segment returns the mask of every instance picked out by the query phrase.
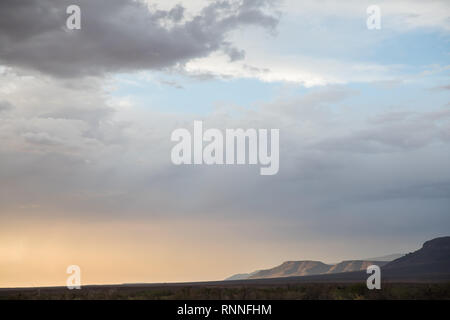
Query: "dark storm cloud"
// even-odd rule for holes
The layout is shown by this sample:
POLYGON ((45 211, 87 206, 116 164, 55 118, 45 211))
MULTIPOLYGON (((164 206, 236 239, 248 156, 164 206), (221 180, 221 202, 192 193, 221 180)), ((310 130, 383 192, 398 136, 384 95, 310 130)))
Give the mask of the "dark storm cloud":
POLYGON ((227 33, 243 25, 258 25, 272 30, 277 24, 278 20, 276 15, 266 13, 272 4, 272 0, 235 0, 213 1, 194 17, 186 17, 183 7, 179 5, 169 10, 150 10, 143 2, 128 0, 74 0, 68 1, 48 0, 25 1, 21 0, 1 0, 0 5, 0 63, 29 68, 64 77, 119 71, 129 71, 143 69, 159 69, 181 64, 193 58, 203 57, 217 50, 222 50, 229 55, 231 60, 242 58, 244 53, 225 40, 227 33), (81 30, 66 30, 66 7, 75 3, 81 7, 81 30))

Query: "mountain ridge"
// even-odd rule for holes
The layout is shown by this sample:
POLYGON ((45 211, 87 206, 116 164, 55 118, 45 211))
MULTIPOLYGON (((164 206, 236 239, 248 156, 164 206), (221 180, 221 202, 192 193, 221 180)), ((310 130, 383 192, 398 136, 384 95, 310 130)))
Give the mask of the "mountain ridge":
POLYGON ((375 264, 381 267, 389 262, 383 261, 355 260, 348 260, 342 261, 336 264, 326 264, 320 261, 308 260, 289 260, 291 261, 286 261, 275 267, 267 269, 258 270, 251 273, 244 273, 232 275, 224 280, 233 280, 260 279, 284 277, 303 276, 326 274, 366 270, 369 265, 375 264))
POLYGON ((286 261, 279 265, 273 268, 261 270, 246 274, 235 275, 227 278, 224 280, 249 280, 298 277, 320 278, 327 277, 333 278, 340 277, 344 279, 360 278, 365 277, 365 271, 369 265, 374 264, 380 266, 384 274, 390 278, 401 279, 408 279, 412 277, 444 279, 450 278, 450 236, 445 236, 432 239, 423 243, 422 247, 415 251, 405 255, 401 254, 394 254, 380 258, 401 256, 392 261, 372 260, 345 260, 335 264, 326 264, 320 261, 307 260, 293 261, 286 261), (232 278, 238 276, 240 278, 232 278))

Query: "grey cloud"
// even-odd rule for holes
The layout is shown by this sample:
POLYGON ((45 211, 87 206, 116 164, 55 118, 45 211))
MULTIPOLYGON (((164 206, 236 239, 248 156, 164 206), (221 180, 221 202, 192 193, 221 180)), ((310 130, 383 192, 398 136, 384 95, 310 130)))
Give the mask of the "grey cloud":
POLYGON ((265 73, 270 72, 270 69, 268 68, 260 68, 249 65, 244 63, 243 68, 249 70, 254 73, 265 73))
POLYGON ((430 90, 435 91, 446 91, 450 90, 450 85, 445 85, 441 86, 437 86, 430 88, 430 90))
POLYGON ((35 133, 31 132, 27 132, 22 135, 26 140, 27 141, 31 143, 47 145, 55 145, 62 144, 62 141, 58 139, 55 137, 50 136, 48 133, 44 132, 35 133))
POLYGON ((450 177, 446 160, 450 154, 448 140, 442 140, 438 133, 445 128, 449 114, 446 110, 418 113, 383 113, 366 123, 350 121, 332 109, 357 92, 340 87, 321 88, 293 99, 286 99, 263 105, 256 111, 248 110, 237 116, 229 116, 233 111, 227 109, 203 116, 205 127, 227 128, 280 128, 280 173, 271 177, 260 177, 257 166, 174 166, 170 160, 171 143, 169 137, 173 129, 181 127, 192 128, 193 115, 162 114, 151 109, 136 114, 132 107, 126 117, 134 119, 132 124, 120 121, 120 108, 108 107, 98 83, 93 79, 82 78, 64 82, 52 77, 38 78, 31 82, 20 77, 3 80, 14 83, 20 90, 7 96, 9 104, 14 105, 14 117, 0 123, 0 135, 3 142, 0 146, 0 218, 13 218, 72 216, 78 219, 164 219, 188 217, 192 219, 245 219, 256 222, 285 221, 290 225, 319 234, 354 233, 375 234, 375 228, 382 227, 384 232, 405 232, 405 228, 413 229, 419 226, 433 230, 442 230, 449 222, 448 214, 450 177), (421 136, 424 127, 430 133, 423 148, 402 146, 405 127, 421 136), (379 147, 364 153, 370 140, 376 140, 378 145, 387 145, 402 152, 386 152, 379 147), (353 139, 339 145, 316 143, 349 138, 353 139), (405 226, 399 223, 399 217, 407 219, 412 214, 416 219, 405 226), (367 131, 354 128, 362 124, 367 131), (35 99, 21 99, 25 95, 35 99), (346 144, 351 144, 352 148, 346 150, 346 144))
POLYGON ((89 153, 95 150, 99 150, 99 146, 106 147, 123 143, 125 138, 121 133, 126 124, 112 121, 115 112, 113 106, 108 104, 101 83, 97 79, 87 78, 61 81, 52 77, 36 76, 32 73, 25 77, 11 71, 3 74, 0 78, 0 86, 7 84, 13 84, 14 89, 4 95, 5 99, 1 104, 11 111, 5 116, 0 116, 0 135, 3 141, 0 147, 0 151, 11 152, 32 152, 45 153, 50 152, 76 154, 80 152, 89 153))
POLYGON ((243 52, 233 47, 225 39, 229 32, 243 25, 256 25, 271 29, 276 28, 278 16, 268 12, 273 0, 235 0, 213 1, 197 15, 191 18, 185 18, 183 7, 179 5, 169 10, 149 10, 143 2, 128 0, 76 0, 72 1, 42 0, 31 1, 15 0, 5 0, 0 2, 0 62, 4 64, 34 69, 62 77, 102 74, 108 72, 130 71, 144 69, 161 69, 180 65, 193 58, 204 57, 217 50, 221 50, 230 55, 231 61, 243 56, 243 52), (71 4, 80 5, 82 22, 81 30, 65 30, 66 7, 71 4))
POLYGON ((162 84, 167 85, 174 88, 179 89, 184 89, 184 87, 176 82, 175 81, 165 80, 160 80, 159 82, 162 84))
POLYGON ((375 199, 379 201, 390 199, 405 199, 412 198, 416 199, 425 198, 437 199, 439 198, 450 199, 450 181, 443 181, 441 182, 437 181, 430 183, 418 183, 414 185, 406 185, 402 187, 398 185, 394 187, 389 187, 384 190, 369 197, 363 197, 363 199, 368 200, 373 200, 375 199))
POLYGON ((173 8, 169 10, 163 11, 165 10, 156 10, 154 13, 154 18, 156 18, 156 20, 165 19, 169 21, 175 22, 179 22, 180 21, 184 18, 185 8, 179 4, 173 8))
POLYGON ((13 106, 9 103, 6 101, 0 101, 0 113, 9 111, 13 109, 13 106))
POLYGON ((240 50, 232 46, 231 43, 225 42, 223 46, 223 50, 229 57, 231 62, 241 60, 245 58, 245 52, 244 50, 240 50))
POLYGON ((323 150, 345 151, 359 153, 396 152, 425 147, 435 142, 443 141, 447 140, 450 123, 450 111, 445 109, 444 110, 425 112, 421 113, 403 112, 393 112, 381 114, 375 118, 369 119, 369 127, 362 129, 353 131, 344 135, 326 138, 313 146, 323 150))
POLYGON ((39 116, 43 118, 64 119, 70 119, 81 120, 86 122, 93 126, 97 125, 100 121, 109 117, 113 112, 113 110, 103 105, 100 105, 96 107, 88 108, 82 108, 77 106, 73 106, 68 105, 56 110, 53 110, 49 112, 44 112, 39 116))
POLYGON ((406 120, 406 119, 415 114, 412 112, 408 112, 403 111, 399 112, 393 112, 385 113, 381 115, 379 115, 368 120, 369 124, 383 124, 401 121, 406 120))

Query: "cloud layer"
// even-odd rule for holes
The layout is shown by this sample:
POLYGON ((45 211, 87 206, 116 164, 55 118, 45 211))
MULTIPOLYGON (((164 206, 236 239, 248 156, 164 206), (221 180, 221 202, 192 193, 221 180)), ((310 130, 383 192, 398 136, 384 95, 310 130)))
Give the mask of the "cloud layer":
POLYGON ((256 0, 246 1, 238 0, 214 1, 202 9, 199 14, 192 17, 185 17, 183 7, 178 5, 169 10, 149 9, 145 3, 140 1, 107 0, 95 1, 84 0, 70 1, 44 0, 28 2, 22 1, 7 0, 0 3, 0 63, 29 68, 64 77, 99 74, 118 71, 130 71, 144 69, 160 69, 182 64, 191 59, 206 56, 212 52, 222 50, 233 60, 241 58, 244 53, 225 40, 228 32, 245 25, 254 25, 272 29, 277 25, 278 17, 270 12, 272 0, 256 0), (81 30, 66 30, 66 8, 72 4, 80 5, 82 18, 81 30))
POLYGON ((432 1, 429 8, 417 1, 382 2, 386 16, 386 29, 367 37, 364 4, 352 0, 336 6, 335 1, 287 1, 280 7, 276 1, 254 0, 189 1, 192 10, 172 1, 156 7, 152 1, 113 0, 37 1, 5 0, 0 2, 0 245, 0 275, 7 275, 9 283, 21 283, 22 276, 37 277, 26 268, 33 262, 44 268, 49 280, 72 257, 85 261, 103 281, 129 281, 129 273, 141 276, 131 281, 201 279, 202 272, 211 271, 211 260, 223 266, 220 278, 241 270, 230 270, 239 255, 243 270, 277 263, 282 259, 343 257, 334 249, 339 248, 351 258, 388 254, 395 243, 396 251, 448 232, 450 200, 450 120, 447 60, 448 49, 433 32, 411 39, 415 28, 432 28, 445 39, 449 21, 444 16, 448 1, 432 1), (274 176, 259 176, 259 166, 174 166, 170 160, 172 131, 181 127, 192 131, 193 120, 202 120, 205 128, 233 128, 280 129, 280 172, 274 176), (103 278, 97 250, 100 242, 103 262, 126 260, 120 277, 103 278), (82 11, 82 30, 65 30, 67 4, 79 4, 82 11), (195 259, 188 261, 193 277, 179 269, 166 270, 170 265, 184 266, 183 260, 196 255, 208 262, 199 270, 195 259), (408 51, 401 46, 420 49, 419 55, 429 57, 414 64, 415 51, 408 51), (398 39, 400 50, 393 59, 389 50, 398 39), (77 243, 79 227, 84 230, 85 242, 77 243), (214 249, 227 255, 209 256, 214 249), (150 271, 160 276, 148 279, 150 271), (23 269, 18 276, 15 265, 23 269))
MULTIPOLYGON (((222 216, 232 219, 242 217, 265 220, 288 219, 294 223, 305 223, 319 230, 327 229, 326 219, 343 222, 353 218, 353 224, 342 225, 338 232, 360 230, 372 222, 365 215, 375 214, 378 223, 399 221, 405 214, 426 209, 429 214, 444 219, 450 193, 450 177, 446 172, 447 164, 440 159, 450 153, 450 113, 444 108, 421 112, 383 111, 356 121, 350 118, 343 105, 360 92, 340 86, 314 90, 297 98, 281 98, 236 115, 232 110, 219 110, 215 113, 200 116, 207 128, 280 128, 280 173, 273 177, 259 177, 257 166, 233 167, 216 167, 174 166, 170 160, 170 132, 179 127, 190 128, 197 117, 124 106, 121 101, 108 96, 98 79, 70 80, 63 81, 49 77, 35 77, 6 72, 3 76, 3 89, 7 83, 13 86, 5 93, 0 124, 1 148, 1 210, 6 217, 18 214, 54 217, 71 213, 93 219, 138 219, 194 217, 214 220, 222 216)), ((439 228, 441 221, 430 219, 426 223, 439 228)), ((412 222, 406 225, 412 229, 418 226, 412 222)), ((416 222, 425 223, 425 215, 416 222)))

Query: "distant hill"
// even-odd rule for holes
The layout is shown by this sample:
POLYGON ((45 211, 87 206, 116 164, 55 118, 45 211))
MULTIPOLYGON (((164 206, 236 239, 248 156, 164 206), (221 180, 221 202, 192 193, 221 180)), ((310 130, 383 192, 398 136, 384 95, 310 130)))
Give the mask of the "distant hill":
POLYGON ((387 262, 395 260, 404 256, 406 254, 404 253, 398 253, 394 254, 377 257, 373 257, 369 258, 362 259, 364 260, 375 261, 385 261, 387 262))
POLYGON ((357 260, 347 260, 349 261, 344 261, 332 266, 331 267, 326 273, 334 273, 351 272, 355 271, 366 270, 368 266, 373 265, 378 265, 380 268, 389 262, 383 261, 379 261, 357 260))
POLYGON ((242 280, 247 279, 258 272, 259 272, 259 270, 251 273, 248 273, 236 274, 229 277, 224 280, 242 280))
POLYGON ((325 264, 319 261, 286 261, 280 265, 270 269, 262 270, 252 275, 247 279, 254 279, 273 278, 278 277, 301 276, 315 274, 319 274, 326 273, 330 269, 330 265, 325 264))
POLYGON ((436 274, 450 274, 450 237, 441 237, 425 242, 422 247, 422 248, 412 253, 410 253, 385 265, 383 269, 388 275, 401 275, 399 274, 407 275, 436 274))
POLYGON ((349 260, 341 262, 337 264, 326 264, 322 262, 305 260, 306 261, 287 261, 276 267, 269 269, 261 270, 246 274, 236 274, 224 280, 262 279, 286 277, 301 276, 316 275, 334 273, 351 272, 355 271, 366 270, 369 265, 375 264, 381 267, 387 263, 386 261, 349 260))
MULTIPOLYGON (((260 280, 277 282, 284 281, 311 282, 333 282, 364 281, 367 277, 366 270, 369 265, 374 264, 380 266, 382 270, 382 278, 386 281, 417 282, 436 281, 450 281, 450 237, 439 237, 424 243, 422 248, 412 253, 404 255, 392 261, 368 260, 351 260, 345 261, 335 264, 328 264, 318 261, 287 261, 276 267, 269 269, 257 271, 250 274, 242 274, 239 280, 254 281, 260 280)), ((232 280, 231 277, 225 280, 232 280)))

